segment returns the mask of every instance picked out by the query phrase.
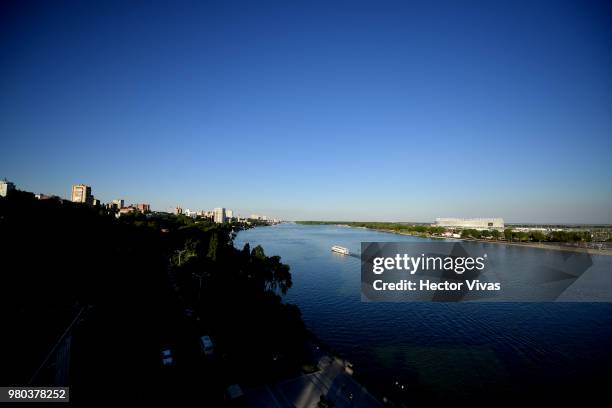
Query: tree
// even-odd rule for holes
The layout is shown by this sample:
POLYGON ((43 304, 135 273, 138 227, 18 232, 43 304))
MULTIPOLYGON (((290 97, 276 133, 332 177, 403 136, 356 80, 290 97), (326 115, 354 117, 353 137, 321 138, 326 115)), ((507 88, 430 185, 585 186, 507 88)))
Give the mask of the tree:
POLYGON ((244 246, 241 252, 243 258, 248 259, 250 256, 250 251, 251 253, 250 246, 250 245, 247 241, 244 246))
POLYGON ((504 230, 504 236, 507 241, 512 241, 513 237, 513 233, 512 229, 508 229, 510 228, 504 230))
POLYGON ((521 231, 520 231, 515 234, 517 237, 519 241, 519 242, 528 241, 529 235, 528 233, 521 231))
POLYGON ((264 251, 263 247, 261 245, 257 245, 252 251, 252 257, 258 260, 265 260, 266 257, 264 251))
POLYGON ((219 244, 218 239, 218 235, 216 232, 211 235, 208 248, 207 257, 213 262, 217 260, 218 248, 219 244))
POLYGON ((464 229, 461 234, 461 237, 464 238, 469 238, 480 239, 481 237, 481 231, 480 231, 473 229, 464 229))

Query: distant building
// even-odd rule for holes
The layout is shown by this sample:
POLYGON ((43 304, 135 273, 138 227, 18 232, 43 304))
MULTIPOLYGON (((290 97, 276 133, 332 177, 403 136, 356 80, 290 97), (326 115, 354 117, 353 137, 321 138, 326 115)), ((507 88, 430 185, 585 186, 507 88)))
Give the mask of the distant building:
POLYGON ((504 222, 503 218, 436 218, 435 226, 450 228, 465 229, 488 230, 504 230, 504 222))
POLYGON ((99 199, 97 199, 93 198, 92 201, 93 206, 100 206, 101 203, 99 199))
POLYGON ((5 197, 6 197, 9 192, 15 190, 15 186, 14 183, 10 182, 5 179, 0 181, 0 196, 5 197))
POLYGON ((62 201, 62 199, 58 196, 54 195, 50 195, 39 193, 34 195, 37 200, 51 200, 62 201))
POLYGON ((83 184, 77 184, 72 186, 71 201, 77 203, 82 203, 90 205, 93 205, 93 197, 91 193, 91 187, 83 184))
POLYGON ((136 208, 132 206, 127 206, 129 207, 124 207, 120 208, 118 213, 116 215, 117 218, 121 216, 122 215, 129 214, 137 211, 137 209, 136 208))
POLYGON ((146 214, 150 212, 150 204, 142 203, 138 204, 136 204, 136 209, 141 212, 146 214))
POLYGON ((228 219, 234 218, 233 217, 233 210, 227 209, 225 212, 227 220, 228 219))
POLYGON ((177 215, 181 215, 183 212, 182 208, 179 206, 178 205, 175 209, 175 214, 177 215))
POLYGON ((118 209, 120 209, 124 207, 125 206, 124 201, 123 199, 115 199, 113 200, 112 201, 112 205, 118 209))
POLYGON ((225 208, 215 208, 214 211, 214 222, 217 223, 224 223, 226 220, 225 208))
POLYGON ((266 215, 252 214, 251 214, 249 218, 252 219, 258 220, 267 221, 268 217, 266 215))

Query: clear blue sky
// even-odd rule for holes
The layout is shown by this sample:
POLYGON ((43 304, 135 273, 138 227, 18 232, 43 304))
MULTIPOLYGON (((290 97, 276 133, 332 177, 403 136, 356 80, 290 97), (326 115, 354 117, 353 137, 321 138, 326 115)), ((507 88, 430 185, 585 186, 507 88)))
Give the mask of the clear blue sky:
POLYGON ((25 190, 69 196, 71 183, 88 183, 103 202, 120 196, 130 202, 150 202, 155 209, 229 207, 245 215, 254 212, 292 219, 328 219, 430 221, 437 216, 501 216, 510 222, 612 222, 612 5, 604 1, 448 2, 230 2, 22 2, 3 2, 0 11, 0 173, 25 190))

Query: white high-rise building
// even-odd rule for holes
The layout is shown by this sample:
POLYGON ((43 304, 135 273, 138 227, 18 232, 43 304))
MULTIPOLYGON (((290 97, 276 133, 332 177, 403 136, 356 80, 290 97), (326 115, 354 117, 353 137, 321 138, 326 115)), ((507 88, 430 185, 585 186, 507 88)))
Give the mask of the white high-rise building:
POLYGON ((0 180, 0 196, 5 197, 7 196, 8 192, 9 192, 15 189, 15 187, 14 183, 10 182, 5 179, 4 180, 0 180))
POLYGON ((229 219, 233 218, 233 210, 227 209, 226 211, 225 209, 225 214, 227 219, 229 219))
POLYGON ((77 184, 72 186, 71 201, 77 203, 82 203, 92 205, 94 198, 91 193, 91 187, 87 185, 81 184, 77 184))
POLYGON ((226 220, 225 208, 215 208, 214 211, 214 222, 217 223, 224 223, 226 220))

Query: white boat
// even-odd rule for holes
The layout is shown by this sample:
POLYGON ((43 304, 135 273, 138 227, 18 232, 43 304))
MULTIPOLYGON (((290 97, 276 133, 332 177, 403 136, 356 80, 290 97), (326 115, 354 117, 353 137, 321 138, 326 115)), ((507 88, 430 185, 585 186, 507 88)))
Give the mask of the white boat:
POLYGON ((348 248, 343 247, 336 245, 335 245, 331 247, 331 251, 334 252, 336 252, 345 255, 349 255, 349 251, 348 248))

